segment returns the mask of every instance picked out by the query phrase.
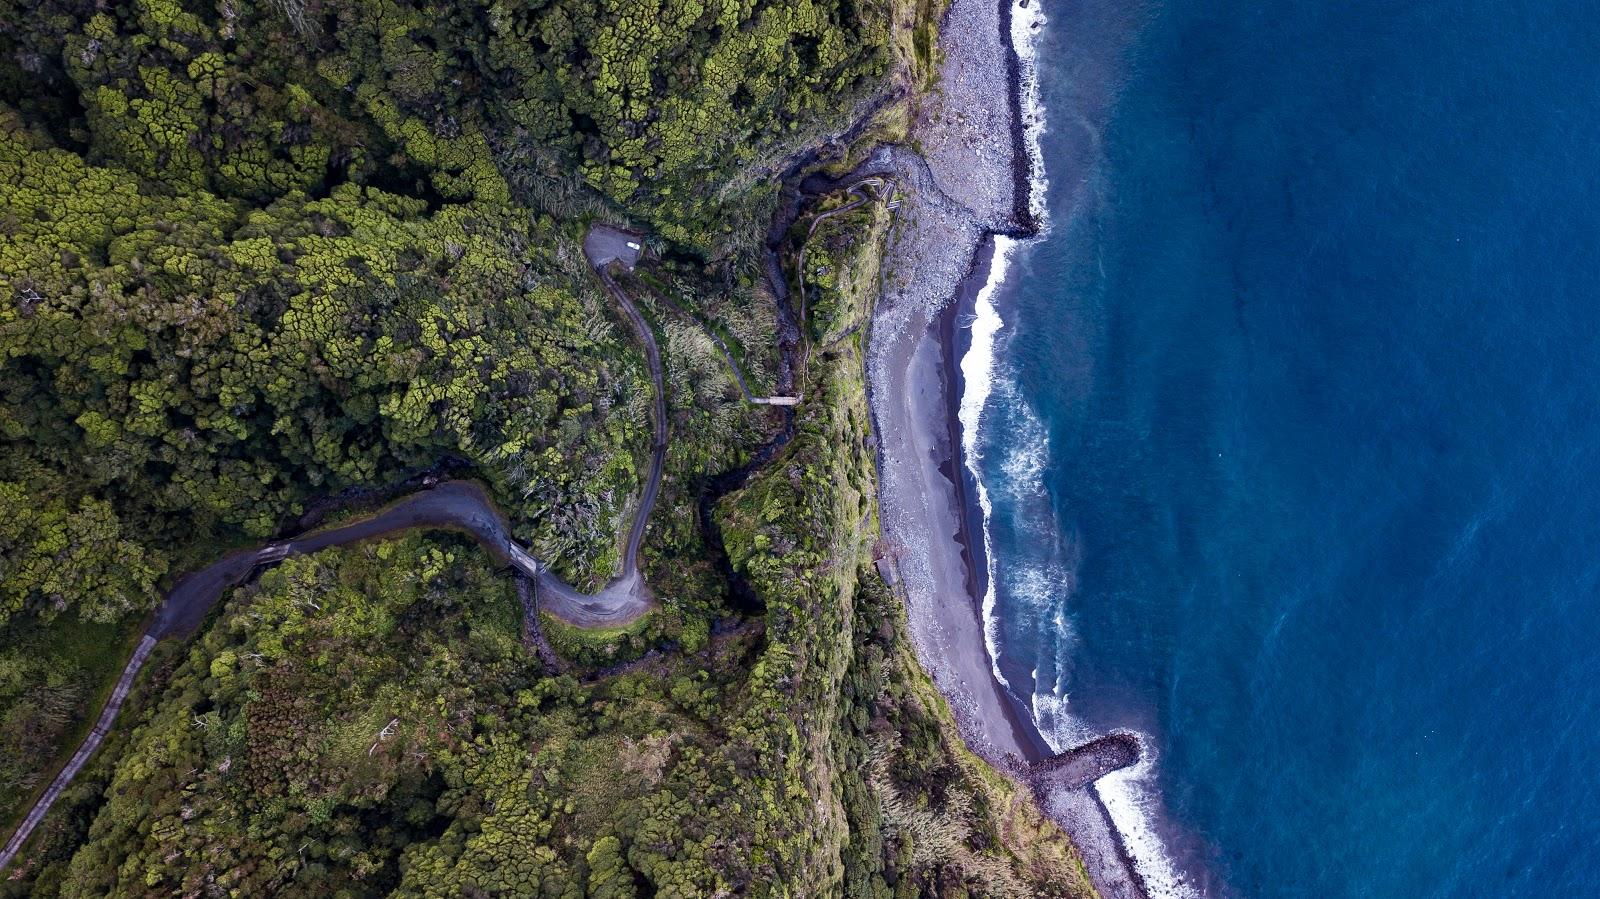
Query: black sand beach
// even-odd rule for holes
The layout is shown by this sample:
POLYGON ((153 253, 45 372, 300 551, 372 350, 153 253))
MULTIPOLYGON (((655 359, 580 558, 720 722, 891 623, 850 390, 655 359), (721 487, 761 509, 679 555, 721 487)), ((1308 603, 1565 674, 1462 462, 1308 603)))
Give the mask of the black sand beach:
POLYGON ((887 264, 894 273, 874 318, 868 367, 873 412, 879 437, 880 505, 883 534, 896 560, 918 656, 948 699, 970 747, 998 766, 1029 782, 1045 811, 1075 839, 1096 889, 1105 897, 1145 897, 1145 889, 1092 781, 1100 774, 1137 762, 1140 746, 1125 735, 1101 738, 1072 751, 1073 763, 1048 761, 1052 754, 1025 706, 997 679, 988 653, 982 607, 987 571, 975 488, 961 456, 961 427, 957 414, 963 389, 959 361, 969 345, 973 304, 993 271, 997 236, 1026 237, 1037 233, 1031 195, 1031 162, 1022 115, 1022 65, 1011 39, 1009 0, 954 0, 943 24, 943 90, 916 117, 916 131, 923 157, 890 148, 871 159, 858 174, 891 172, 909 195, 891 238, 887 264))
MULTIPOLYGON (((959 407, 966 387, 960 361, 971 346, 971 324, 977 297, 989 280, 996 250, 994 238, 991 234, 982 240, 974 252, 972 266, 959 286, 955 297, 940 313, 936 321, 942 372, 948 436, 949 456, 941 465, 941 470, 950 481, 957 497, 958 517, 955 535, 967 573, 967 591, 975 613, 982 619, 984 598, 987 591, 988 569, 983 532, 983 514, 977 500, 977 487, 965 461, 959 407)), ((1053 752, 1034 724, 1030 712, 1014 694, 997 681, 1011 725, 1025 738, 1022 759, 1029 764, 1051 758, 1053 752)))

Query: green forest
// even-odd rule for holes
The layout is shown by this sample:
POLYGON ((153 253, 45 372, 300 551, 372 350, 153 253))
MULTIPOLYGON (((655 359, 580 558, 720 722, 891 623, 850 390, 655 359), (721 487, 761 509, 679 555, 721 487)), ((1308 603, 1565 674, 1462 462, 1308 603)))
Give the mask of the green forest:
MULTIPOLYGON (((593 222, 636 228, 653 258, 619 284, 643 310, 662 348, 671 445, 642 560, 659 607, 627 629, 589 632, 543 616, 554 660, 535 651, 511 572, 464 535, 416 531, 282 561, 232 591, 196 634, 160 643, 110 735, 0 882, 0 896, 1087 896, 1077 856, 1021 789, 970 755, 908 645, 900 600, 872 569, 874 472, 861 357, 890 212, 868 202, 817 227, 795 285, 809 297, 793 440, 711 510, 714 544, 699 513, 715 475, 748 463, 785 425, 781 413, 744 402, 729 360, 763 394, 777 387, 779 315, 758 258, 786 171, 801 153, 874 109, 869 136, 893 134, 900 110, 872 102, 900 83, 925 83, 938 4, 890 0, 348 0, 0 0, 0 813, 7 835, 88 729, 151 611, 178 578, 232 550, 361 512, 427 475, 482 482, 528 550, 580 589, 610 577, 650 453, 652 384, 643 353, 580 249, 593 222)), ((811 234, 801 218, 784 258, 811 234)))

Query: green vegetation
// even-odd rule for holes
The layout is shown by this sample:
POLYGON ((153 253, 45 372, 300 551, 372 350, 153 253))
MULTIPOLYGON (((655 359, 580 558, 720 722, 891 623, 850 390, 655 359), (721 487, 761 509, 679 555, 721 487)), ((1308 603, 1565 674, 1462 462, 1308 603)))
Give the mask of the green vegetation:
POLYGON ((655 623, 649 614, 625 626, 602 628, 581 628, 570 625, 546 612, 540 612, 540 624, 553 649, 562 658, 586 665, 602 666, 639 656, 653 643, 659 641, 661 634, 653 627, 655 623))
POLYGON ((811 230, 811 221, 817 221, 805 246, 805 269, 799 273, 808 303, 809 337, 817 344, 825 346, 865 324, 878 291, 882 245, 890 221, 889 214, 880 202, 865 202, 854 208, 846 208, 842 198, 836 198, 831 207, 825 204, 817 211, 841 210, 825 219, 805 219, 796 228, 811 230))
POLYGON ((0 821, 19 816, 54 774, 53 762, 57 747, 80 739, 94 722, 80 712, 101 705, 132 648, 128 628, 114 624, 92 623, 69 617, 48 625, 36 619, 16 622, 7 628, 0 649, 0 738, 0 821))
POLYGON ((174 662, 163 691, 145 699, 120 758, 107 751, 88 774, 108 798, 84 786, 46 828, 44 861, 12 888, 40 896, 140 895, 212 890, 289 895, 661 895, 1031 896, 1085 894, 1071 850, 1018 789, 961 748, 944 705, 910 655, 900 605, 867 566, 871 479, 859 361, 852 341, 844 354, 824 358, 792 450, 725 504, 730 553, 770 606, 762 620, 712 635, 697 652, 659 654, 592 684, 544 672, 521 645, 511 584, 464 537, 415 536, 290 560, 234 594, 218 623, 174 662))
POLYGON ((496 86, 495 113, 514 123, 530 158, 576 164, 585 181, 615 201, 641 205, 665 238, 709 252, 749 238, 727 220, 730 197, 745 203, 771 191, 763 182, 778 157, 829 129, 878 86, 888 70, 891 6, 884 2, 848 3, 826 0, 760 4, 744 0, 697 0, 689 3, 631 0, 563 4, 537 1, 493 4, 489 9, 488 80, 496 86), (707 184, 728 185, 711 193, 707 184))
POLYGON ((10 450, 0 465, 0 545, 6 547, 5 614, 34 603, 48 613, 79 599, 95 598, 79 612, 98 621, 150 607, 155 580, 191 541, 265 536, 296 515, 309 498, 351 485, 382 484, 452 454, 477 465, 516 511, 525 536, 549 558, 603 563, 614 539, 609 521, 637 480, 634 452, 647 437, 647 411, 631 398, 648 390, 597 290, 559 269, 552 234, 509 209, 454 204, 429 215, 423 202, 345 183, 317 201, 295 191, 243 215, 205 192, 170 198, 121 170, 91 167, 18 127, 0 137, 0 178, 21 186, 0 196, 0 214, 14 225, 0 251, 21 301, 0 309, 1 417, 10 450))
MULTIPOLYGON (((777 193, 770 174, 895 81, 925 83, 937 4, 889 1, 436 0, 132 0, 108 5, 0 0, 0 706, 0 818, 15 819, 88 726, 146 613, 183 570, 288 529, 320 500, 384 488, 445 465, 483 481, 531 551, 581 586, 608 578, 648 452, 650 387, 643 360, 577 245, 590 218, 635 222, 661 257, 621 283, 649 317, 663 348, 672 442, 643 560, 660 608, 621 632, 582 631, 546 620, 545 632, 570 671, 547 671, 522 641, 521 608, 507 573, 462 535, 417 532, 286 561, 232 592, 199 635, 159 646, 107 740, 0 883, 0 896, 204 895, 1021 896, 1085 894, 1074 853, 1017 787, 965 752, 942 701, 911 656, 898 599, 872 574, 866 551, 876 527, 858 322, 870 312, 888 214, 874 202, 820 224, 806 257, 813 351, 792 443, 715 509, 732 566, 765 605, 762 614, 734 611, 696 512, 710 475, 749 462, 782 413, 745 403, 711 334, 720 336, 760 394, 776 386, 775 313, 755 256, 777 193)), ((897 134, 905 113, 891 104, 868 134, 897 134)))

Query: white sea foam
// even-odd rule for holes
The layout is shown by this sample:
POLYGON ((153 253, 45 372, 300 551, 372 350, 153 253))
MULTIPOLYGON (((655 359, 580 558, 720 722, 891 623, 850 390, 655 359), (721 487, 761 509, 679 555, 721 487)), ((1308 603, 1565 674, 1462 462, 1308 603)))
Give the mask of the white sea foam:
MULTIPOLYGON (((1009 378, 996 382, 997 336, 1005 324, 992 300, 1022 243, 997 236, 990 276, 976 298, 970 348, 960 361, 965 386, 959 408, 965 462, 975 483, 980 508, 988 578, 982 605, 986 645, 996 679, 1011 688, 998 666, 997 565, 991 533, 993 503, 981 473, 981 423, 990 400, 1002 401, 1025 433, 1014 433, 1000 470, 1014 499, 1042 492, 1049 455, 1048 433, 1009 378)), ((1098 791, 1153 899, 1191 899, 1199 894, 1179 875, 1154 827, 1156 757, 1150 741, 1141 737, 1144 750, 1140 763, 1099 780, 1098 791)), ((1047 124, 1037 78, 1037 41, 1046 21, 1040 0, 1012 5, 1011 38, 1021 62, 1021 109, 1031 170, 1029 206, 1043 234, 1048 225, 1046 199, 1048 184, 1040 141, 1047 124)), ((1032 715, 1047 743, 1059 753, 1096 735, 1070 711, 1061 675, 1066 660, 1057 655, 1050 684, 1040 684, 1041 669, 1033 669, 1032 715)), ((1021 569, 1007 590, 1029 613, 1052 618, 1059 654, 1070 646, 1062 597, 1071 594, 1073 574, 1060 565, 1021 569)))
MULTIPOLYGON (((1155 804, 1159 801, 1154 774, 1158 763, 1158 755, 1150 740, 1139 734, 1142 751, 1139 764, 1113 772, 1097 781, 1096 789, 1143 879, 1150 899, 1198 899, 1199 893, 1183 877, 1166 854, 1163 843, 1154 826, 1155 804)), ((1047 743, 1058 753, 1095 737, 1096 733, 1071 714, 1067 697, 1059 692, 1039 691, 1032 698, 1033 715, 1047 743)))
POLYGON ((1147 894, 1153 899, 1198 899, 1199 893, 1182 876, 1166 853, 1164 845, 1153 825, 1155 804, 1159 801, 1153 774, 1156 760, 1149 741, 1141 739, 1146 751, 1139 764, 1110 774, 1098 781, 1096 787, 1107 810, 1145 882, 1147 894))
POLYGON ((1040 139, 1046 128, 1045 109, 1041 100, 1037 72, 1037 42, 1046 22, 1041 0, 1031 0, 1026 4, 1013 2, 1011 12, 1011 42, 1020 59, 1020 112, 1024 128, 1026 149, 1031 163, 1030 210, 1042 230, 1046 225, 1047 213, 1045 198, 1048 186, 1040 139))
POLYGON ((1046 426, 1023 395, 1014 377, 995 377, 989 401, 1004 408, 1006 419, 1004 423, 1008 434, 1003 456, 1000 460, 1000 469, 1005 478, 1003 487, 1012 499, 1047 498, 1042 474, 1048 469, 1050 448, 1046 426))
POLYGON ((1006 687, 1011 687, 998 666, 998 632, 994 608, 996 599, 994 555, 989 523, 993 513, 992 501, 979 471, 980 451, 978 441, 982 416, 994 387, 996 336, 1004 324, 993 302, 993 294, 1003 282, 1018 242, 1003 236, 995 236, 994 251, 987 281, 976 297, 969 349, 960 361, 964 384, 958 412, 962 428, 962 444, 964 460, 976 486, 977 500, 983 516, 982 528, 987 571, 987 587, 982 603, 986 647, 994 675, 1006 687))
POLYGON ((1069 713, 1067 696, 1058 690, 1036 690, 1031 701, 1033 715, 1042 735, 1053 751, 1060 752, 1085 742, 1095 736, 1081 721, 1069 713))

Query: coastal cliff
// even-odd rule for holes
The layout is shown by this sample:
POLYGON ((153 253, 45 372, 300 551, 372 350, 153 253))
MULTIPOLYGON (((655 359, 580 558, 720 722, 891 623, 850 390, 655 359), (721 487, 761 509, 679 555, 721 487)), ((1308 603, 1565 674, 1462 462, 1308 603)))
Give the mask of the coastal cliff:
POLYGON ((753 9, 734 2, 651 17, 626 4, 291 3, 197 8, 151 0, 92 11, 52 2, 45 14, 0 0, 0 176, 0 271, 17 302, 2 309, 0 551, 0 803, 11 829, 0 895, 486 895, 1089 896, 1078 851, 1040 812, 1030 781, 998 773, 971 753, 912 649, 929 625, 882 577, 875 462, 893 459, 867 400, 868 345, 900 308, 880 288, 905 277, 898 246, 958 280, 969 262, 957 247, 905 240, 944 215, 967 236, 1023 227, 1016 176, 988 201, 952 168, 973 145, 995 167, 1009 151, 981 70, 935 77, 935 62, 1004 51, 998 8, 965 31, 977 5, 823 3, 753 9), (626 260, 583 256, 585 234, 627 246, 626 260))

